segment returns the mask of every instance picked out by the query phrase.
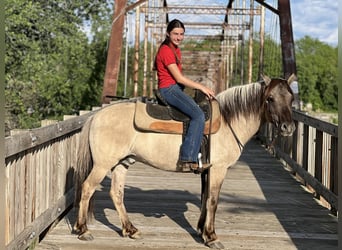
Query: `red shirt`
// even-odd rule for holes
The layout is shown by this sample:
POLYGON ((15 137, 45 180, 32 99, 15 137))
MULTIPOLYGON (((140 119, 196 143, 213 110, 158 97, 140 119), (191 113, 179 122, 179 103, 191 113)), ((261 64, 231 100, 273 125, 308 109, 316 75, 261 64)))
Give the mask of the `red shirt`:
POLYGON ((161 88, 166 88, 174 84, 176 84, 176 80, 175 79, 169 71, 167 67, 168 65, 176 63, 181 73, 182 71, 182 67, 180 62, 177 64, 176 58, 175 53, 176 53, 179 60, 180 61, 181 61, 181 52, 179 47, 175 48, 174 52, 170 47, 166 45, 162 45, 158 52, 157 56, 156 57, 156 66, 158 78, 158 87, 161 88))

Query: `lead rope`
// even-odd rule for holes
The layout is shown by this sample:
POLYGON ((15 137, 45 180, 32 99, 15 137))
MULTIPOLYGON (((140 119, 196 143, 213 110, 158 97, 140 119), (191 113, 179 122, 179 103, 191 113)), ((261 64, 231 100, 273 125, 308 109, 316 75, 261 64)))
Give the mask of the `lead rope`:
POLYGON ((241 143, 233 129, 230 124, 229 122, 228 125, 233 134, 234 137, 239 147, 241 153, 243 151, 244 147, 242 143, 241 143))
POLYGON ((211 139, 212 123, 212 118, 213 114, 212 101, 213 100, 209 99, 210 113, 209 132, 208 130, 208 145, 207 160, 206 158, 207 163, 210 163, 211 153, 211 139))
POLYGON ((277 137, 278 137, 278 133, 275 133, 273 140, 269 142, 271 143, 267 144, 268 152, 274 155, 276 152, 275 146, 277 137))

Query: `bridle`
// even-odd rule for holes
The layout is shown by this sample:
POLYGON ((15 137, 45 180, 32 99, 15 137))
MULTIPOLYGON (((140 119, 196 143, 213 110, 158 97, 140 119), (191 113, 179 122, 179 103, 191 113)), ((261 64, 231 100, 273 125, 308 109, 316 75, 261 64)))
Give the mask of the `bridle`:
MULTIPOLYGON (((274 117, 271 112, 270 103, 270 93, 273 88, 279 84, 279 83, 271 85, 270 86, 271 82, 269 85, 265 87, 265 92, 267 95, 265 93, 264 103, 264 110, 268 113, 264 116, 267 117, 267 114, 270 118, 270 122, 274 125, 275 129, 275 132, 273 140, 268 144, 266 145, 268 146, 270 150, 274 151, 276 139, 278 138, 279 134, 279 121, 274 119, 274 117)), ((287 85, 287 89, 291 94, 293 97, 293 92, 291 88, 287 85)), ((283 81, 288 81, 282 78, 278 78, 278 80, 283 81)))

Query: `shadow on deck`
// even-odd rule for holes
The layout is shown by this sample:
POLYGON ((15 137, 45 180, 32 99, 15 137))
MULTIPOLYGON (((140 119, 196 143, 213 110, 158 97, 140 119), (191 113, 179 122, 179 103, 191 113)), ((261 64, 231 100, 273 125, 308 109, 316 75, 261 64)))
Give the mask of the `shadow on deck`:
MULTIPOLYGON (((283 166, 279 161, 267 153, 263 147, 256 141, 252 140, 246 147, 239 161, 229 169, 221 192, 219 205, 216 216, 216 232, 223 244, 229 249, 337 249, 337 218, 330 214, 329 210, 323 207, 283 166)), ((122 237, 120 223, 116 212, 108 193, 110 186, 110 177, 106 177, 96 194, 95 201, 95 218, 89 227, 95 238, 92 242, 85 242, 78 240, 76 235, 71 234, 71 228, 75 220, 75 210, 70 211, 56 227, 49 232, 35 249, 186 249, 208 249, 202 243, 201 238, 197 236, 196 229, 200 205, 200 177, 192 174, 172 173, 151 168, 137 162, 130 170, 127 177, 125 196, 125 204, 131 220, 142 233, 143 238, 139 240, 134 240, 122 237)))

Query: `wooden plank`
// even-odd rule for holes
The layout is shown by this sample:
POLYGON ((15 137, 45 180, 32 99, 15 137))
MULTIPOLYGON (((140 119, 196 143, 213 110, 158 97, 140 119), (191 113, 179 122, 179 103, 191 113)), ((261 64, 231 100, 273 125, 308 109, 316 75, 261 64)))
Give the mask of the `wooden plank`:
MULTIPOLYGON (((330 190, 337 195, 338 195, 338 140, 336 137, 332 137, 331 140, 331 166, 330 179, 331 181, 330 186, 330 190)), ((340 171, 342 171, 341 169, 340 171)))
POLYGON ((73 202, 74 190, 72 189, 62 197, 52 206, 43 213, 37 218, 35 220, 32 224, 28 226, 18 235, 5 247, 8 249, 26 249, 33 242, 37 239, 42 232, 46 229, 46 225, 49 225, 55 221, 73 202))
POLYGON ((315 160, 314 164, 315 168, 314 176, 317 180, 321 182, 322 180, 322 159, 323 141, 323 132, 318 130, 316 130, 316 137, 315 142, 316 146, 315 149, 315 160))
POLYGON ((324 133, 323 138, 323 148, 321 152, 322 158, 322 170, 321 168, 322 174, 322 178, 321 183, 328 188, 330 187, 330 181, 331 161, 331 157, 330 159, 331 152, 330 154, 331 148, 330 149, 331 143, 331 136, 328 134, 324 133))
POLYGON ((36 129, 32 129, 22 133, 16 135, 10 136, 5 138, 5 157, 8 158, 8 157, 29 149, 34 148, 35 146, 43 144, 62 136, 81 129, 88 117, 94 114, 94 111, 78 117, 72 118, 65 121, 60 122, 36 129))
POLYGON ((334 210, 338 211, 338 197, 327 188, 315 178, 307 172, 306 172, 304 168, 291 159, 289 156, 282 152, 283 151, 278 150, 276 154, 278 155, 276 156, 283 158, 294 170, 302 178, 316 191, 318 195, 322 195, 330 204, 334 210))
POLYGON ((296 128, 294 134, 293 132, 292 141, 292 158, 296 160, 298 163, 298 139, 300 138, 299 133, 298 122, 296 121, 294 121, 295 125, 296 128))
POLYGON ((18 186, 18 193, 16 194, 18 198, 18 202, 16 208, 18 212, 16 217, 15 218, 15 223, 17 228, 16 230, 16 234, 18 234, 24 229, 25 225, 24 223, 25 219, 25 195, 27 191, 26 188, 26 183, 25 179, 26 175, 25 174, 27 166, 26 163, 26 158, 22 158, 20 162, 21 162, 19 167, 18 165, 18 174, 16 180, 18 181, 16 185, 18 186))
MULTIPOLYGON (((310 249, 318 246, 322 249, 337 249, 337 218, 329 214, 329 210, 318 203, 310 192, 295 179, 291 173, 284 168, 280 161, 271 156, 258 144, 252 142, 245 147, 243 154, 237 164, 230 168, 223 184, 216 219, 216 231, 222 243, 230 249, 274 249, 274 245, 279 249, 310 249)), ((105 178, 95 195, 95 219, 88 225, 95 238, 93 242, 86 242, 78 240, 76 235, 71 234, 71 230, 76 218, 75 210, 71 210, 66 216, 40 243, 35 249, 107 249, 207 249, 196 233, 196 228, 200 206, 200 177, 193 174, 172 173, 155 169, 136 162, 129 170, 125 190, 125 202, 128 213, 132 222, 142 233, 143 238, 138 241, 121 237, 120 221, 108 193, 110 188, 110 174, 105 178)))
POLYGON ((319 130, 329 134, 335 137, 338 137, 338 126, 334 124, 320 120, 316 118, 309 116, 297 110, 293 110, 293 119, 294 119, 307 125, 308 126, 313 127, 319 130))
POLYGON ((311 141, 309 141, 309 125, 308 127, 305 123, 304 125, 303 134, 303 144, 302 159, 303 163, 302 164, 303 169, 308 170, 308 166, 309 150, 309 143, 310 145, 311 141))
POLYGON ((14 220, 15 216, 13 206, 14 206, 15 190, 15 177, 16 179, 15 170, 16 170, 15 165, 16 161, 14 161, 10 163, 6 169, 6 178, 7 176, 6 183, 6 195, 7 193, 6 202, 6 220, 7 218, 6 225, 6 235, 5 240, 6 238, 6 245, 14 236, 14 229, 13 231, 14 225, 14 220))

